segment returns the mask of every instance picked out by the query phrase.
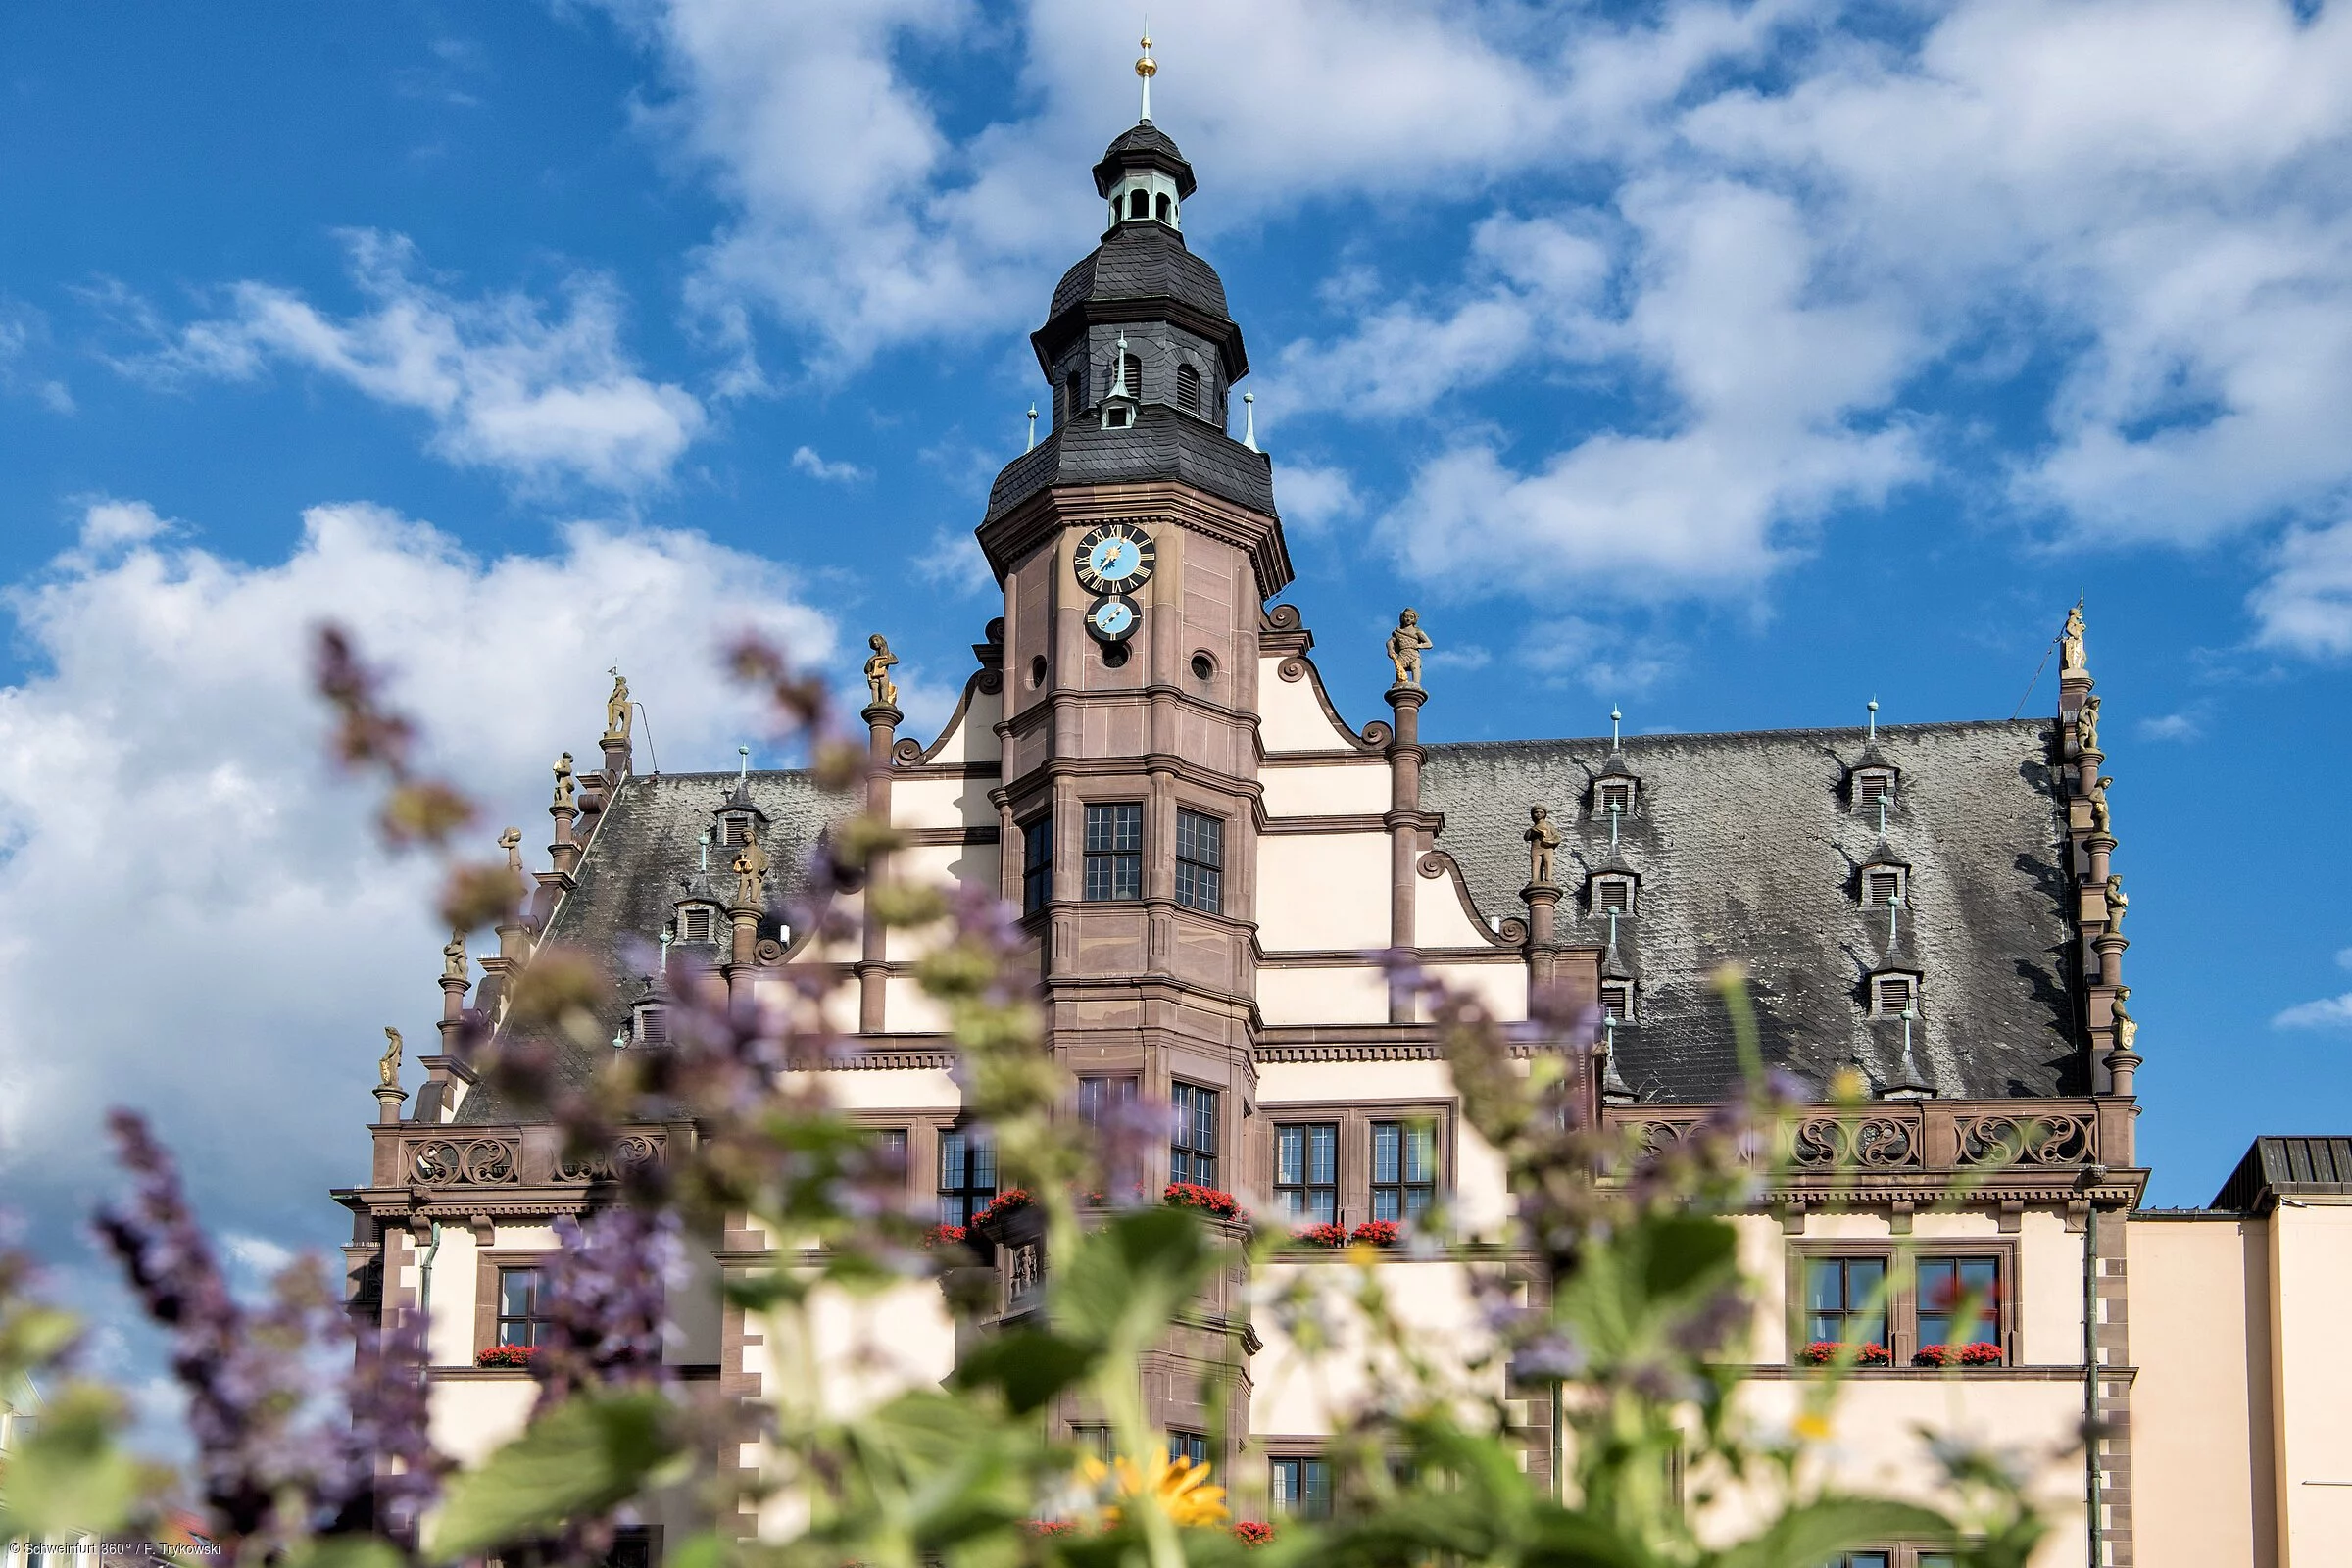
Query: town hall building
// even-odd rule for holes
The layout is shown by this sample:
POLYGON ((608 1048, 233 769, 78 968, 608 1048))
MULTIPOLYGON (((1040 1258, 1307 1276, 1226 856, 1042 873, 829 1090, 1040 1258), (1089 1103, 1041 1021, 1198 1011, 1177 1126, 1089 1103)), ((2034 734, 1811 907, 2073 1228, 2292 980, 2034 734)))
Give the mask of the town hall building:
MULTIPOLYGON (((774 914, 829 825, 863 806, 903 834, 875 879, 985 887, 1016 907, 1035 952, 1051 1052, 1088 1094, 1170 1104, 1168 1178, 1224 1190, 1281 1225, 1445 1224, 1381 1265, 1396 1304, 1436 1351, 1479 1334, 1461 1257, 1507 1235, 1512 1201, 1498 1159, 1465 1124, 1423 1005, 1382 964, 1391 951, 1510 1019, 1548 982, 1594 1001, 1596 1113, 1652 1143, 1680 1136, 1740 1079, 1715 972, 1743 965, 1767 1057, 1826 1101, 1833 1080, 1859 1081, 1866 1109, 1800 1117, 1794 1167, 1740 1224, 1758 1298, 1744 1394, 1758 1412, 1795 1408, 1812 1342, 1859 1337, 1886 1354, 1853 1372, 1830 1450, 1851 1484, 1931 1497, 1936 1471, 1915 1428, 1950 1424, 2053 1453, 2092 1421, 2095 1456, 2052 1463, 2039 1488, 2060 1524, 2037 1563, 2318 1564, 2352 1541, 2352 1374, 2326 1335, 2352 1285, 2352 1139, 2262 1139, 2208 1210, 2148 1213, 2132 1130, 2143 1047, 2129 996, 2124 880, 2084 623, 2070 612, 2055 711, 2030 718, 1802 730, 1448 743, 1422 738, 1446 694, 1422 668, 1430 638, 1408 611, 1386 645, 1317 644, 1313 583, 1295 583, 1271 465, 1237 405, 1250 363, 1217 271, 1186 243, 1195 170, 1149 118, 1113 140, 1092 172, 1106 226, 1054 289, 1032 340, 1051 418, 992 488, 977 537, 1002 590, 953 715, 936 734, 906 733, 882 664, 866 711, 876 760, 862 800, 828 796, 801 771, 641 772, 622 704, 589 771, 561 779, 538 895, 478 961, 456 949, 441 982, 453 1033, 468 1005, 494 1020, 517 970, 546 945, 601 955, 615 982, 608 1050, 662 1050, 664 992, 638 956, 651 947, 755 989, 812 968, 830 978, 854 1052, 810 1069, 837 1103, 903 1149, 915 1199, 964 1225, 1000 1187, 986 1130, 966 1121, 941 1016, 912 974, 919 943, 841 895, 848 939, 790 929, 774 914), (1384 711, 1342 713, 1323 672, 1389 666, 1384 711), (1914 1362, 1947 1339, 1989 1348, 1959 1381, 1914 1362), (743 909, 735 858, 754 843, 772 871, 759 907, 743 909), (1912 1283, 1873 1305, 1900 1251, 1912 1283)), ((349 1270, 362 1310, 427 1312, 436 1439, 473 1460, 520 1427, 535 1389, 494 1351, 531 1342, 536 1268, 596 1183, 445 1048, 412 1095, 388 1084, 366 1180, 335 1195, 355 1218, 349 1270)), ((1247 1322, 1237 1294, 1212 1392, 1175 1363, 1148 1391, 1153 1421, 1259 1507, 1311 1513, 1334 1505, 1323 1450, 1341 1417, 1275 1324, 1247 1322)), ((957 1331, 936 1286, 909 1284, 837 1329, 889 1356, 827 1394, 849 1401, 951 1374, 957 1331)), ((679 1308, 678 1367, 756 1400, 777 1373, 739 1313, 712 1294, 679 1308)), ((1549 1394, 1509 1387, 1532 1470, 1554 1465, 1549 1394)), ((772 1266, 773 1238, 729 1231, 707 1270, 772 1266)), ((652 1122, 631 1131, 633 1156, 653 1158, 692 1127, 652 1122)), ((1337 1250, 1278 1251, 1275 1272, 1344 1266, 1337 1250)), ((1891 1543, 1871 1568, 1922 1568, 1917 1551, 1891 1543)))

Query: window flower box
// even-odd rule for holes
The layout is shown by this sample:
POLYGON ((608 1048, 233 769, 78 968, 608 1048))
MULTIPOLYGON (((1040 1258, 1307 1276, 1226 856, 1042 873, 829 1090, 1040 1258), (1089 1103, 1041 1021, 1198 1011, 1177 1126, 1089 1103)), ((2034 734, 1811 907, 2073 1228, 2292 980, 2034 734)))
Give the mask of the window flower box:
POLYGON ((967 1244, 969 1237, 967 1227, 945 1223, 932 1226, 924 1234, 921 1246, 927 1250, 967 1244))
POLYGON ((1989 1342, 1975 1342, 1956 1346, 1937 1343, 1920 1347, 1912 1358, 1912 1365, 1927 1367, 1965 1367, 1998 1365, 2004 1359, 1999 1346, 1989 1342))
POLYGON ((1017 1248, 1041 1242, 1045 1229, 1045 1214, 1025 1188, 1011 1188, 1001 1193, 971 1219, 966 1238, 975 1235, 1009 1248, 1017 1248))
POLYGON ((1274 1526, 1263 1521, 1242 1520, 1232 1526, 1233 1535, 1247 1547, 1253 1548, 1268 1544, 1273 1541, 1275 1533, 1274 1526))
POLYGON ((526 1370, 531 1366, 537 1347, 517 1345, 498 1345, 486 1348, 477 1353, 475 1364, 478 1368, 526 1370))
POLYGON ((1397 1246, 1402 1236, 1402 1228, 1396 1221, 1376 1220, 1362 1223, 1355 1227, 1349 1238, 1350 1242, 1366 1244, 1378 1248, 1388 1248, 1397 1246))
POLYGON ((1243 1217, 1243 1210, 1237 1200, 1229 1193, 1191 1182, 1173 1182, 1164 1187, 1161 1197, 1163 1205, 1196 1209, 1229 1221, 1240 1221, 1243 1217))
MULTIPOLYGON (((1799 1360, 1807 1365, 1828 1365, 1838 1361, 1847 1348, 1842 1343, 1834 1341, 1816 1341, 1805 1346, 1800 1353, 1799 1360)), ((1872 1342, 1853 1347, 1853 1363, 1859 1366, 1891 1366, 1892 1353, 1885 1345, 1872 1342)))
POLYGON ((1344 1248, 1348 1242, 1348 1234, 1341 1225, 1326 1222, 1293 1230, 1290 1239, 1292 1246, 1332 1249, 1344 1248))

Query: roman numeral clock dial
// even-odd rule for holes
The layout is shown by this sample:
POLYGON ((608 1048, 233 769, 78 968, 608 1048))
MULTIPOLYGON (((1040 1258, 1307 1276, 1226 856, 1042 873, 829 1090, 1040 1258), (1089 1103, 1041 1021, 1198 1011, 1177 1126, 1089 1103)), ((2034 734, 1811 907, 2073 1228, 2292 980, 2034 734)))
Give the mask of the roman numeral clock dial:
POLYGON ((1132 593, 1148 582, 1155 566, 1155 548, 1148 533, 1131 523, 1102 524, 1086 532, 1075 549, 1073 564, 1080 586, 1097 597, 1086 612, 1086 622, 1093 635, 1106 643, 1124 642, 1139 627, 1142 611, 1132 593))

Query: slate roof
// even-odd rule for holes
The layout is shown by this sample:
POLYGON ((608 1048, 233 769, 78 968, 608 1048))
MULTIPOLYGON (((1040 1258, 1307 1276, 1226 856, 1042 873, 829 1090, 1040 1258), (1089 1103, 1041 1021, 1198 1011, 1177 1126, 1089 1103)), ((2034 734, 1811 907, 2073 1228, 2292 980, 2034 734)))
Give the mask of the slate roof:
POLYGON ((1149 121, 1143 121, 1113 139, 1093 171, 1099 193, 1105 195, 1122 168, 1140 163, 1162 168, 1177 179, 1180 198, 1189 198, 1196 187, 1194 171, 1173 140, 1149 121))
POLYGON ((1270 459, 1251 451, 1214 425, 1163 404, 1141 404, 1133 427, 1104 430, 1092 410, 1062 425, 1002 469, 992 488, 983 524, 998 518, 1037 492, 1054 486, 1170 480, 1186 483, 1268 516, 1276 516, 1270 459))
POLYGON ((1220 277, 1208 262, 1189 251, 1180 233, 1163 223, 1122 222, 1107 233, 1098 248, 1067 270, 1055 287, 1047 316, 1050 322, 1074 306, 1086 301, 1170 299, 1221 320, 1230 320, 1229 305, 1220 277))
MULTIPOLYGON (((1866 1017, 1867 975, 1888 960, 1886 910, 1860 907, 1857 872, 1879 842, 1877 811, 1848 807, 1847 773, 1863 755, 1863 736, 1847 729, 1633 737, 1622 743, 1626 764, 1640 781, 1635 811, 1622 822, 1618 856, 1640 877, 1635 917, 1618 922, 1619 961, 1639 982, 1636 1024, 1617 1033, 1621 1073, 1642 1100, 1711 1101, 1738 1075, 1729 1024, 1707 979, 1727 959, 1747 965, 1766 1056, 1818 1086, 1842 1065, 1859 1065, 1877 1089, 1900 1074, 1903 1025, 1866 1017)), ((1878 750, 1901 771, 1885 840, 1911 872, 1892 963, 1923 972, 1914 1060, 1942 1098, 1987 1099, 2086 1093, 2079 1042, 2062 809, 2052 782, 2050 720, 1881 727, 1878 750)), ((1424 765, 1423 804, 1446 818, 1437 846, 1456 858, 1479 907, 1493 920, 1526 913, 1528 808, 1544 803, 1561 828, 1559 945, 1605 946, 1608 920, 1592 912, 1584 878, 1610 857, 1608 819, 1592 815, 1592 783, 1609 758, 1606 739, 1429 745, 1424 765)))
MULTIPOLYGON (((713 813, 738 783, 732 771, 630 777, 605 811, 577 872, 578 886, 557 906, 544 942, 586 953, 604 963, 614 997, 600 1022, 606 1039, 624 1024, 642 980, 656 969, 659 935, 678 901, 700 893, 723 906, 732 900, 735 878, 729 866, 733 853, 712 845, 708 873, 699 869, 699 835, 714 823, 713 813)), ((771 862, 771 906, 787 897, 826 826, 856 812, 858 796, 822 793, 806 771, 795 771, 752 772, 746 784, 752 803, 767 816, 760 837, 771 862)), ((501 1102, 486 1085, 469 1092, 456 1119, 469 1125, 538 1119, 501 1102)), ((568 1083, 585 1083, 597 1065, 596 1054, 557 1039, 559 1076, 568 1083)), ((761 935, 774 936, 771 920, 761 935)))
POLYGON ((2280 1196, 2352 1194, 2352 1138, 2337 1136, 2266 1136, 2257 1138, 2213 1201, 2212 1209, 2253 1213, 2268 1211, 2280 1196))

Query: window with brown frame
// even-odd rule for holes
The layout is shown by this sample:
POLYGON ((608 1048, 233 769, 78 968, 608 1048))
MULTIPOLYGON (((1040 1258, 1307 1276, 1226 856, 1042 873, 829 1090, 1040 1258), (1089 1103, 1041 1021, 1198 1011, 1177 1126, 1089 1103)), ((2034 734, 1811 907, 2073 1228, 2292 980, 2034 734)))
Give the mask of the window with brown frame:
POLYGON ((1272 1133, 1253 1157, 1269 1160, 1268 1182, 1284 1220, 1298 1224, 1337 1223, 1350 1229, 1369 1220, 1409 1221, 1424 1213, 1451 1185, 1455 1146, 1453 1102, 1314 1102, 1259 1107, 1272 1133))
POLYGON ((1408 1222, 1419 1218, 1434 1201, 1437 1189, 1437 1128, 1432 1120, 1375 1120, 1370 1125, 1372 1219, 1376 1221, 1408 1222))
POLYGON ((1913 975, 1897 973, 1874 976, 1872 984, 1872 1015, 1881 1018, 1900 1018, 1906 1010, 1914 1010, 1917 1004, 1917 981, 1913 975))
POLYGON ((1602 981, 1600 989, 1600 1002, 1604 1014, 1622 1024, 1632 1022, 1635 1018, 1636 983, 1630 980, 1602 981))
POLYGON ((1325 1121, 1278 1124, 1274 1130, 1276 1158, 1273 1189, 1277 1208, 1285 1217, 1304 1224, 1335 1223, 1338 1216, 1338 1166, 1339 1123, 1325 1121))
POLYGON ((1885 907, 1898 903, 1903 896, 1905 878, 1902 869, 1895 867, 1872 866, 1864 873, 1863 902, 1866 906, 1885 907))
POLYGON ((1595 789, 1595 813, 1604 817, 1612 813, 1624 814, 1630 811, 1633 795, 1633 785, 1628 779, 1602 780, 1595 789))
POLYGON ((493 1345, 504 1347, 537 1347, 547 1322, 544 1270, 537 1266, 500 1268, 497 1273, 497 1296, 493 1345))
POLYGON ((1634 912, 1635 884, 1632 878, 1621 876, 1601 876, 1593 880, 1593 908, 1600 913, 1615 912, 1630 914, 1634 912))
POLYGON ((1865 1364, 1936 1367, 1950 1353, 1941 1348, 1991 1347, 1963 1363, 1997 1364, 2014 1360, 2016 1251, 2007 1242, 1935 1238, 1905 1249, 1894 1242, 1836 1241, 1792 1243, 1788 1269, 1790 1358, 1799 1363, 1809 1360, 1808 1347, 1833 1341, 1885 1347, 1886 1358, 1865 1364))
POLYGON ((1283 1455, 1270 1458, 1270 1493, 1274 1512, 1281 1516, 1308 1520, 1326 1520, 1332 1517, 1331 1464, 1327 1458, 1317 1455, 1283 1455))

